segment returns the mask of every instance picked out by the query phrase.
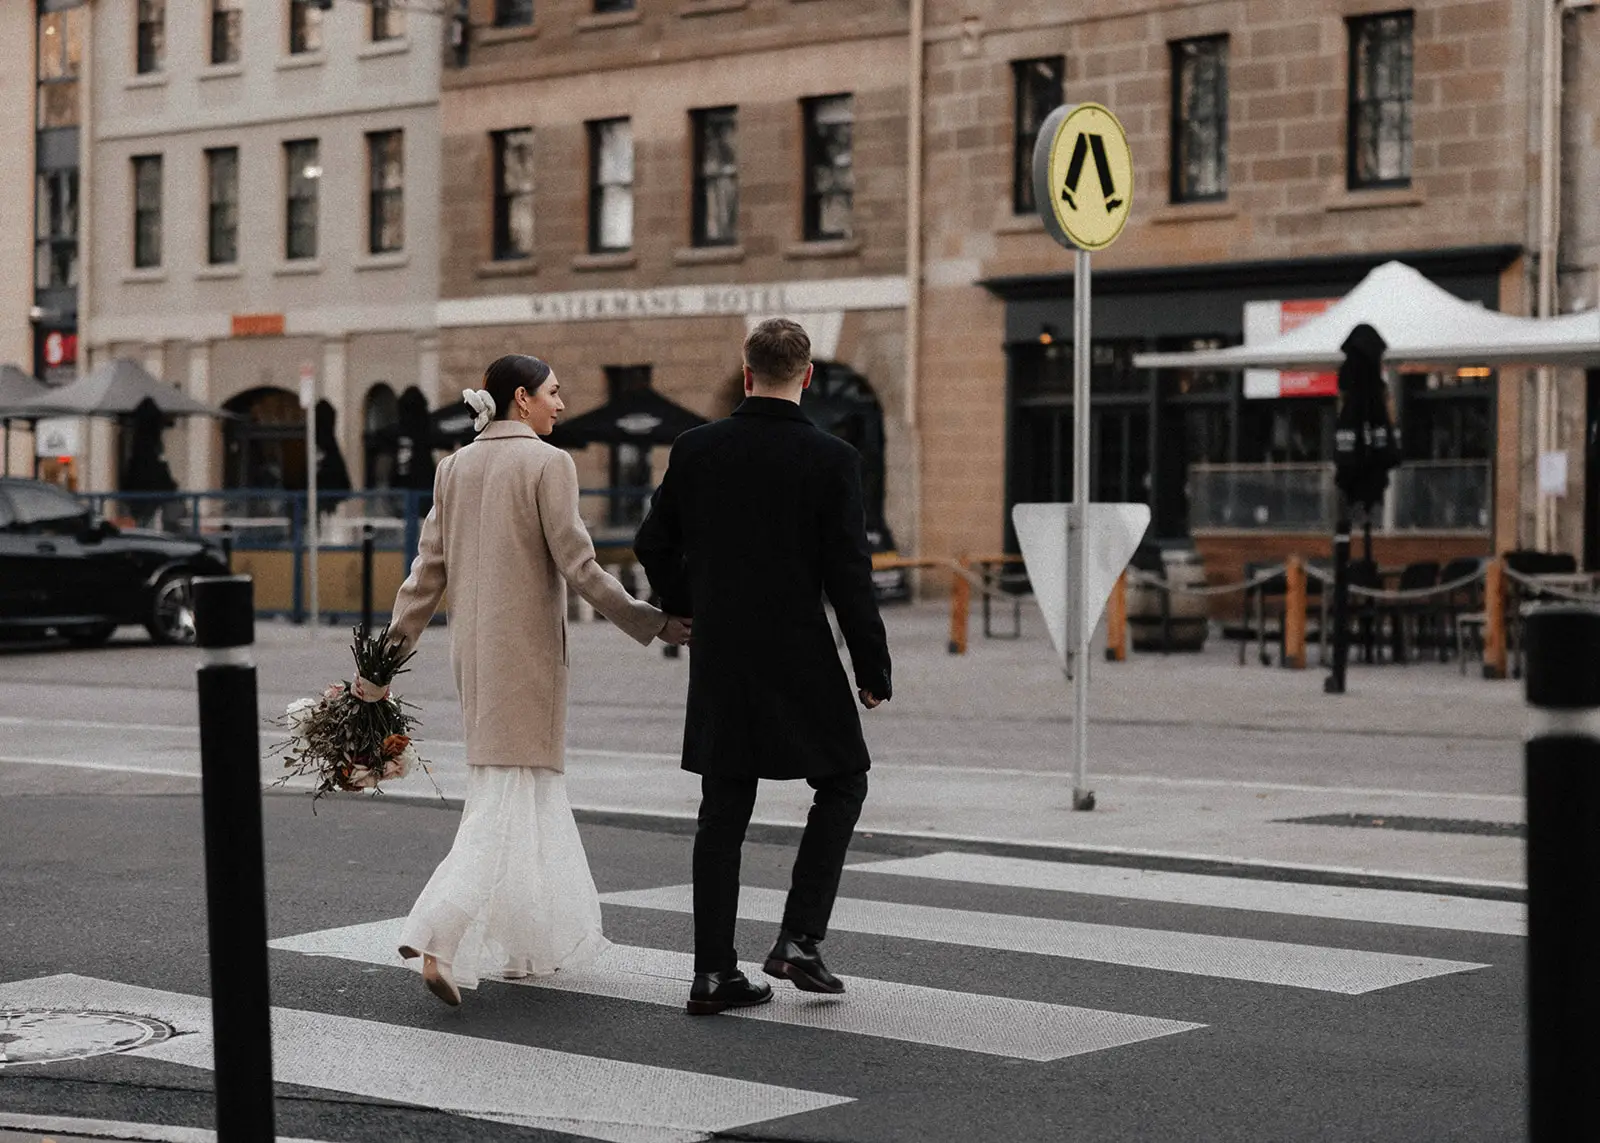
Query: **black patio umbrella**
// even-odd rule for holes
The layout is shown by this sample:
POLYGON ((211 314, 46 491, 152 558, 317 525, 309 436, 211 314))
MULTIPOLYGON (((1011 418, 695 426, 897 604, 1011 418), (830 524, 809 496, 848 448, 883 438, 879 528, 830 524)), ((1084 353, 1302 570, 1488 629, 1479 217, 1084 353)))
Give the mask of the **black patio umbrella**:
POLYGON ((336 431, 336 410, 328 400, 319 400, 315 409, 315 429, 318 499, 319 511, 330 512, 343 497, 325 495, 331 493, 349 492, 351 486, 349 473, 338 442, 336 431))
POLYGON ((707 423, 705 419, 647 387, 624 392, 600 407, 557 425, 548 442, 562 448, 582 448, 592 444, 612 444, 669 445, 683 432, 707 423))
POLYGON ((50 391, 50 387, 30 376, 13 364, 0 365, 0 420, 3 424, 4 444, 4 458, 0 468, 0 474, 9 470, 10 458, 10 424, 13 419, 24 420, 35 420, 36 414, 15 412, 15 409, 45 395, 50 391))
MULTIPOLYGON (((174 492, 178 486, 165 459, 162 435, 166 418, 151 399, 146 398, 140 402, 129 419, 131 423, 131 438, 128 459, 120 475, 119 486, 122 491, 146 493, 174 492)), ((147 525, 163 508, 163 502, 140 499, 131 506, 132 515, 143 525, 147 525)))
POLYGON ((203 415, 229 419, 234 415, 190 397, 174 386, 155 377, 135 360, 118 358, 104 364, 78 380, 62 387, 46 387, 46 392, 10 408, 9 415, 16 417, 93 416, 113 417, 131 415, 144 399, 152 400, 162 414, 169 416, 203 415))
POLYGON ((395 441, 394 487, 426 491, 432 489, 435 470, 433 455, 439 436, 435 429, 424 395, 414 386, 403 391, 397 403, 398 419, 394 425, 386 427, 384 434, 395 441))

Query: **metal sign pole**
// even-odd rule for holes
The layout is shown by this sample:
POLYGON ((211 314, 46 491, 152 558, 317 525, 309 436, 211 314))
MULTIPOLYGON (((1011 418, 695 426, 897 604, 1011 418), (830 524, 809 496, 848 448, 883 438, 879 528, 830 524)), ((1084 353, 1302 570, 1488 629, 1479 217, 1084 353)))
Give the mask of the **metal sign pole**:
POLYGON ((319 579, 319 532, 316 424, 316 387, 315 374, 311 366, 303 366, 301 377, 301 403, 305 413, 306 443, 307 493, 306 534, 308 545, 308 566, 310 601, 310 627, 313 636, 320 620, 319 579))
POLYGON ((1091 252, 1080 248, 1075 251, 1074 286, 1074 449, 1073 516, 1069 528, 1068 629, 1073 648, 1072 676, 1074 687, 1074 772, 1073 807, 1080 811, 1094 808, 1094 794, 1088 788, 1087 771, 1088 749, 1088 650, 1092 633, 1087 608, 1087 516, 1090 499, 1091 445, 1090 377, 1092 354, 1090 306, 1091 298, 1091 252))

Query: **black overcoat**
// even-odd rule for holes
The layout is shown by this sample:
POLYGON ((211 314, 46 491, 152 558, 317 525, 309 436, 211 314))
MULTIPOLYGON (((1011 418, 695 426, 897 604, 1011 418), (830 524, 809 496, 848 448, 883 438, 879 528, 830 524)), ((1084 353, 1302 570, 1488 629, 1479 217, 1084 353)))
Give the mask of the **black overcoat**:
POLYGON ((669 467, 636 538, 635 551, 667 612, 694 619, 682 768, 712 776, 795 779, 864 771, 870 766, 856 703, 824 611, 824 595, 832 603, 849 650, 857 686, 885 700, 891 697, 890 654, 871 579, 871 554, 865 531, 859 455, 850 445, 816 428, 793 401, 752 396, 730 418, 683 433, 674 443, 669 467))

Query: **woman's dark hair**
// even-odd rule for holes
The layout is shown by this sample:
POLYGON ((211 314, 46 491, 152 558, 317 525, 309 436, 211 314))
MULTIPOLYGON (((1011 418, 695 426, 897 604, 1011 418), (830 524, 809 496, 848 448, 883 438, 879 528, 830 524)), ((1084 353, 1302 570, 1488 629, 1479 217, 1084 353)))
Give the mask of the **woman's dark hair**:
POLYGON ((484 376, 482 387, 489 392, 495 403, 495 420, 506 420, 512 416, 513 399, 517 389, 525 387, 530 393, 535 393, 551 375, 551 367, 540 359, 526 355, 514 354, 501 357, 490 364, 484 376))

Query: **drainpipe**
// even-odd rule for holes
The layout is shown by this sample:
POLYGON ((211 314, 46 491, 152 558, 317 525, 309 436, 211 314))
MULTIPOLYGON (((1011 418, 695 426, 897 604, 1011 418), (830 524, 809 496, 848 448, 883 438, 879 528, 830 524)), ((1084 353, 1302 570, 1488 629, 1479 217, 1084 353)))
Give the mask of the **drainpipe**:
POLYGON ((921 309, 923 282, 923 170, 924 140, 925 0, 911 0, 909 13, 907 209, 906 214, 906 276, 908 291, 905 315, 904 392, 903 417, 911 460, 912 509, 917 550, 926 555, 922 533, 922 480, 918 414, 920 358, 921 309))
MULTIPOLYGON (((1560 241, 1561 119, 1563 87, 1564 16, 1569 12, 1594 8, 1598 0, 1547 0, 1543 10, 1539 228, 1539 260, 1536 303, 1538 317, 1549 318, 1556 313, 1560 241)), ((1556 452, 1561 442, 1559 395, 1551 366, 1541 366, 1537 372, 1536 453, 1556 452)), ((1536 497, 1535 547, 1541 551, 1554 549, 1558 542, 1559 505, 1556 498, 1540 493, 1536 497)))

